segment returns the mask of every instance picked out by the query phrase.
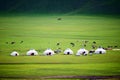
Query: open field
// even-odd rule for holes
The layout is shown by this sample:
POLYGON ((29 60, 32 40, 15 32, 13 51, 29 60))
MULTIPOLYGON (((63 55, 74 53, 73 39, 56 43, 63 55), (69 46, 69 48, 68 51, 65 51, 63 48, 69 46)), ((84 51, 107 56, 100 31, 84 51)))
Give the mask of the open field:
POLYGON ((92 48, 91 46, 95 40, 97 47, 100 46, 106 47, 111 46, 114 48, 120 49, 120 34, 119 36, 120 30, 120 18, 115 17, 117 18, 107 16, 101 17, 103 16, 86 16, 88 15, 62 16, 58 15, 52 16, 38 15, 36 16, 0 16, 0 77, 23 77, 27 76, 27 77, 31 76, 35 77, 35 76, 39 77, 46 76, 85 76, 103 76, 120 75, 120 59, 119 61, 120 55, 120 50, 116 51, 110 50, 108 50, 106 54, 101 55, 97 55, 95 54, 91 56, 90 55, 86 56, 75 56, 76 53, 78 49, 83 47, 84 41, 88 41, 85 48, 89 50, 93 49, 92 48), (55 56, 43 56, 43 51, 47 49, 48 48, 52 48, 50 49, 57 50, 55 49, 60 48, 62 49, 62 53, 54 55, 55 56), (37 50, 39 54, 39 56, 26 56, 26 52, 32 48, 33 48, 37 50), (63 55, 63 52, 66 48, 70 48, 74 51, 74 55, 63 55), (13 57, 9 56, 12 51, 14 51, 14 50, 19 52, 21 56, 13 57), (70 44, 72 42, 76 44, 73 48, 70 44), (60 45, 58 46, 56 45, 59 41, 60 45), (57 20, 60 16, 61 20, 57 20), (16 42, 12 45, 11 42, 16 42), (23 41, 23 43, 20 42, 23 41))

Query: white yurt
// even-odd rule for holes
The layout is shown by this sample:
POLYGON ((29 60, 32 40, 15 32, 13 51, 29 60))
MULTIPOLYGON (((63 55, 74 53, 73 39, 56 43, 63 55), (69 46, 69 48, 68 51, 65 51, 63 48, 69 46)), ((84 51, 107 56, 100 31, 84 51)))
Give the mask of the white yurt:
POLYGON ((55 54, 54 51, 48 48, 48 49, 45 50, 43 54, 46 55, 54 55, 55 54))
POLYGON ((105 51, 103 48, 99 48, 95 50, 95 53, 98 54, 102 54, 106 53, 106 49, 105 51))
POLYGON ((76 54, 78 56, 83 55, 87 55, 88 54, 88 50, 87 50, 83 48, 82 48, 78 50, 76 54))
POLYGON ((14 56, 19 56, 19 53, 15 51, 14 51, 9 55, 14 56))
POLYGON ((73 51, 69 48, 67 48, 64 52, 65 55, 69 55, 73 54, 73 51))
POLYGON ((29 50, 26 54, 26 55, 30 56, 34 56, 38 55, 38 52, 34 49, 29 50))

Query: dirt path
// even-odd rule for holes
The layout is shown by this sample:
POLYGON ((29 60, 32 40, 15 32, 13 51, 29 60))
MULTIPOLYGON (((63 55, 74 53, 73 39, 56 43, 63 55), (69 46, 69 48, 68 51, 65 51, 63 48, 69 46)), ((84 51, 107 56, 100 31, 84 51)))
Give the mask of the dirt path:
POLYGON ((17 77, 13 76, 12 78, 12 76, 10 77, 4 76, 6 77, 0 76, 0 78, 7 79, 120 79, 120 75, 116 75, 114 76, 19 76, 21 77, 17 76, 19 77, 15 76, 17 77))
POLYGON ((41 77, 47 79, 53 79, 51 78, 58 79, 63 79, 61 78, 68 79, 108 79, 115 78, 120 79, 120 76, 48 76, 44 77, 41 77))

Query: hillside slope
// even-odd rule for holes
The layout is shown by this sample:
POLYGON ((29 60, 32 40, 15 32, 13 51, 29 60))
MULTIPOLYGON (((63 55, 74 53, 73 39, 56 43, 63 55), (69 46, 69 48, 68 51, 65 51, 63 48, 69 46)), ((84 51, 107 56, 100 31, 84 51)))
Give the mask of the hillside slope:
POLYGON ((78 13, 76 14, 82 13, 93 14, 91 13, 98 14, 119 14, 120 12, 120 8, 119 4, 120 6, 120 1, 116 0, 90 0, 87 2, 82 6, 78 9, 70 13, 73 14, 78 13))
POLYGON ((120 12, 120 1, 118 0, 0 0, 0 12, 7 13, 46 13, 44 14, 51 13, 65 13, 76 14, 83 13, 90 14, 88 13, 103 14, 119 14, 120 12))

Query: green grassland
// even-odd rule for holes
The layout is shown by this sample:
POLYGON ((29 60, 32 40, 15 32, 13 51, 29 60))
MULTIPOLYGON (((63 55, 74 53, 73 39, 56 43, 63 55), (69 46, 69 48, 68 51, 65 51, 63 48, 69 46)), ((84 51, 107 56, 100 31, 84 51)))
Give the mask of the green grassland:
POLYGON ((69 75, 96 75, 94 76, 101 75, 103 76, 108 75, 119 75, 120 73, 120 68, 119 70, 120 64, 120 59, 119 61, 120 55, 120 51, 119 51, 108 50, 106 54, 100 55, 93 54, 92 56, 88 55, 89 56, 75 56, 76 53, 78 49, 83 47, 84 41, 88 41, 87 45, 85 48, 89 50, 93 49, 92 48, 91 46, 95 40, 97 47, 100 46, 106 47, 109 46, 115 46, 119 49, 120 47, 120 17, 116 18, 108 16, 96 16, 80 15, 68 16, 62 15, 64 16, 56 15, 49 16, 44 15, 40 15, 34 16, 29 15, 27 16, 0 16, 0 76, 5 77, 13 76, 11 77, 20 76, 48 76, 69 75), (53 56, 43 56, 43 51, 47 49, 48 48, 52 48, 50 49, 56 50, 57 48, 61 48, 62 52, 53 56), (32 48, 36 49, 39 53, 39 56, 26 56, 26 52, 32 48), (74 55, 63 55, 63 51, 67 48, 71 48, 74 52, 74 55), (12 51, 18 51, 21 55, 16 57, 9 56, 12 51), (75 47, 73 47, 69 44, 72 42, 75 43, 75 47), (56 44, 58 41, 60 44, 58 47, 56 44), (62 18, 62 20, 57 20, 58 17, 62 18), (11 44, 11 42, 15 42, 15 44, 11 44), (19 42, 24 41, 23 44, 19 42))

